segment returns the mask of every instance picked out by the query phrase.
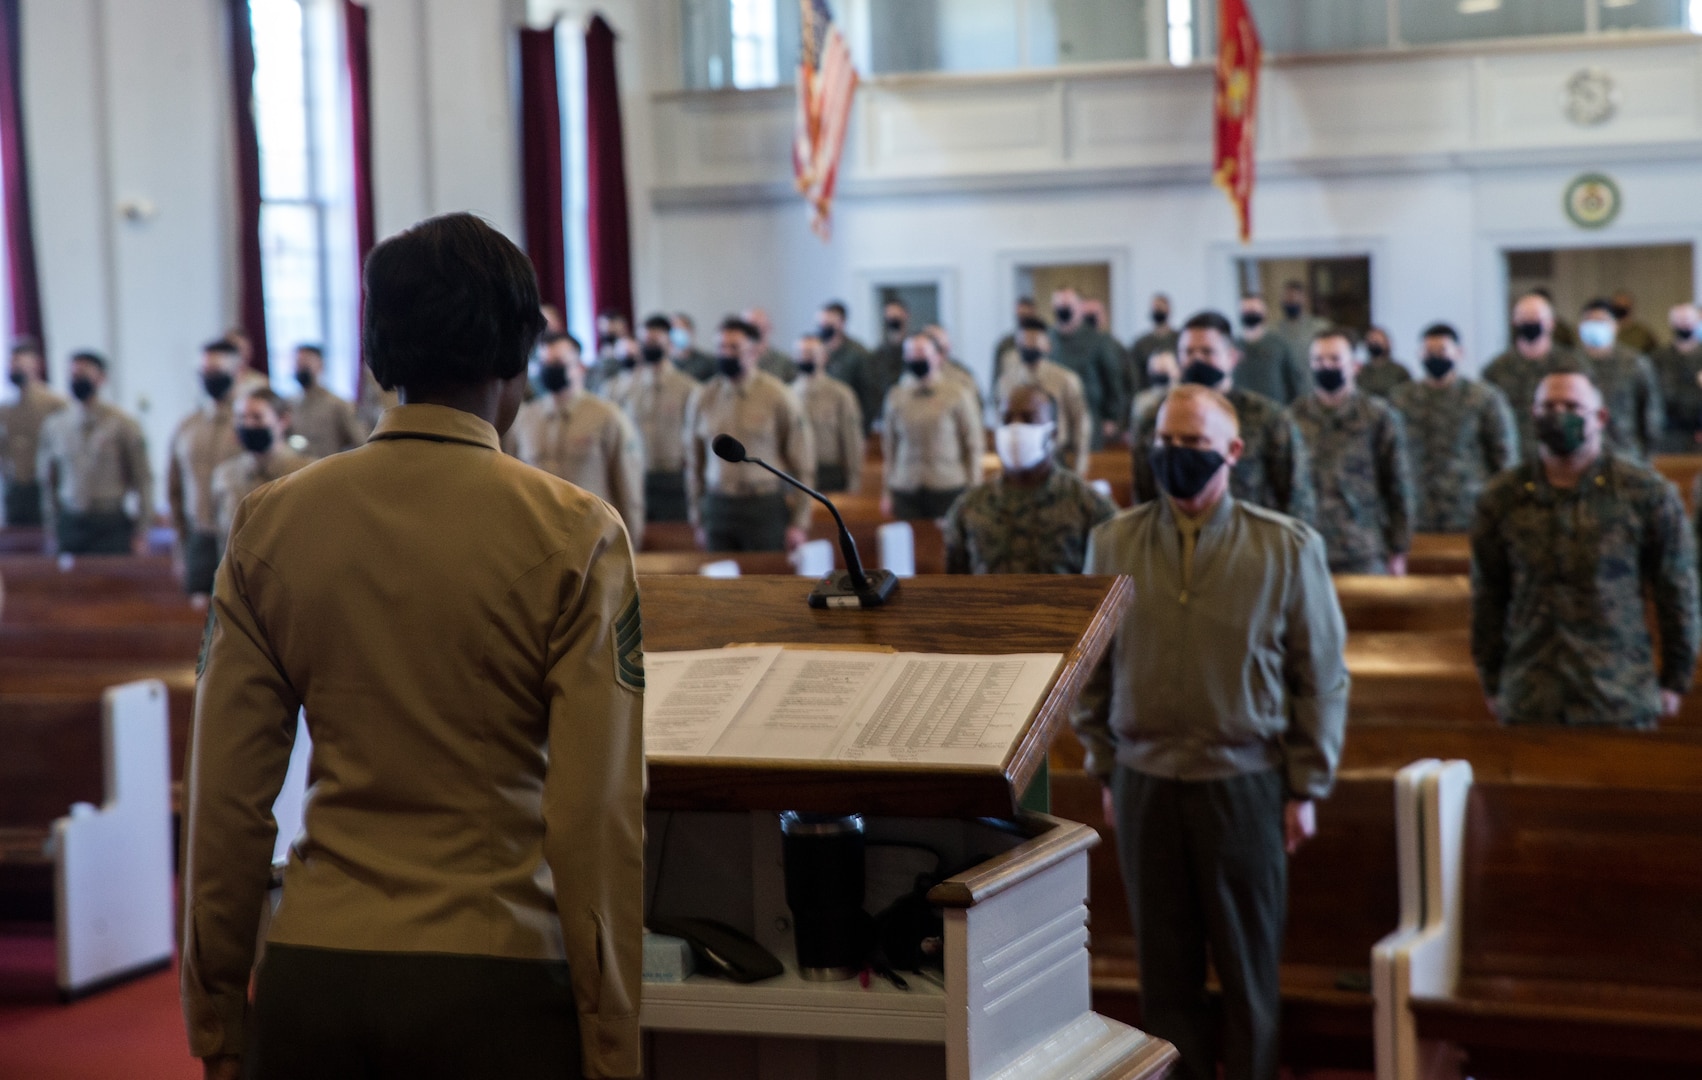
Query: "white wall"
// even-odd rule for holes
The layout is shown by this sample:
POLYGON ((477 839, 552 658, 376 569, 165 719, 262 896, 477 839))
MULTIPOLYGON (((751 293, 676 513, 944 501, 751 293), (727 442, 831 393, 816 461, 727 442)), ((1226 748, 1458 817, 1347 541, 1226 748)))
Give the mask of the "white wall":
POLYGON ((851 304, 854 332, 873 332, 872 283, 908 269, 939 275, 962 359, 980 367, 1009 322, 1016 266, 1026 262, 1112 262, 1115 330, 1125 340, 1142 331, 1147 293, 1167 290, 1181 311, 1234 304, 1236 257, 1371 254, 1374 313, 1410 357, 1421 326, 1442 317, 1457 324, 1480 363, 1505 344, 1504 248, 1702 242, 1702 205, 1689 193, 1702 161, 1702 45, 1688 34, 1467 46, 1282 61, 1264 69, 1254 244, 1240 246, 1226 199, 1209 181, 1211 72, 1141 64, 972 76, 910 76, 870 79, 858 99, 831 245, 814 240, 788 180, 793 92, 681 93, 664 82, 652 97, 657 169, 647 183, 654 220, 643 306, 684 307, 706 320, 757 301, 771 307, 783 343, 812 323, 817 304, 836 295, 851 304), (1582 230, 1565 219, 1561 195, 1572 177, 1596 169, 1612 175, 1624 194, 1624 210, 1608 229, 1582 230), (1606 124, 1579 125, 1566 116, 1566 82, 1586 67, 1608 72, 1618 111, 1606 124))
MULTIPOLYGON (((199 346, 236 322, 237 295, 231 117, 222 0, 24 0, 24 96, 31 161, 34 222, 47 337, 56 379, 63 386, 67 353, 80 347, 98 348, 112 361, 111 398, 140 416, 159 470, 175 423, 196 406, 199 346), (151 208, 139 220, 125 217, 126 204, 151 208)), ((513 33, 525 17, 525 0, 369 0, 372 50, 376 213, 381 237, 432 214, 464 209, 480 213, 513 238, 522 236, 513 33)))

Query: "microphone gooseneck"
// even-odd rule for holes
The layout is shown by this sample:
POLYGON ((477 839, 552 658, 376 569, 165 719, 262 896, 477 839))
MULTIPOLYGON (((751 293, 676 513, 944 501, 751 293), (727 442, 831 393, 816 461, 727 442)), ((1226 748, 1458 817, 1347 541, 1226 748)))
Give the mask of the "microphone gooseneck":
POLYGON ((852 586, 858 593, 868 593, 871 587, 862 565, 854 540, 836 506, 826 496, 759 458, 749 456, 741 441, 723 432, 712 439, 711 448, 718 457, 730 463, 749 463, 760 467, 813 498, 827 508, 836 523, 840 548, 852 586))

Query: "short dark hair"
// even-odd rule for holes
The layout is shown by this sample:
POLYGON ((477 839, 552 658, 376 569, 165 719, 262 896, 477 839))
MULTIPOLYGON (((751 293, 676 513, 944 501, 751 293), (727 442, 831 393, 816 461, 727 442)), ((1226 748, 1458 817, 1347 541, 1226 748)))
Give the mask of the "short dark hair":
POLYGON ((1306 291, 1306 286, 1300 279, 1290 279, 1283 284, 1283 290, 1291 290, 1306 291))
POLYGON ((202 347, 202 353, 214 353, 232 355, 240 355, 240 349, 234 342, 227 338, 220 338, 205 343, 202 347))
POLYGON ((1587 314, 1598 311, 1612 315, 1614 306, 1608 298, 1596 297, 1584 304, 1580 310, 1580 314, 1587 314))
POLYGON ((647 330, 656 329, 665 333, 672 330, 672 321, 665 315, 657 313, 649 316, 643 321, 643 328, 647 330))
POLYGON ((1018 325, 1019 331, 1026 332, 1046 332, 1050 327, 1042 320, 1033 316, 1028 316, 1020 319, 1018 325))
POLYGON ((102 354, 91 350, 83 350, 72 353, 70 359, 72 363, 81 362, 91 363, 104 373, 108 370, 108 362, 102 354))
POLYGON ((682 311, 674 313, 673 318, 675 321, 683 323, 687 326, 695 330, 696 325, 695 321, 690 314, 682 311))
POLYGON ((740 317, 730 315, 723 319, 719 326, 719 330, 723 332, 731 332, 740 334, 752 342, 759 342, 762 336, 760 330, 751 323, 740 317))
POLYGON ((465 385, 512 378, 526 369, 531 351, 545 325, 535 272, 528 257, 491 225, 468 213, 456 213, 429 219, 380 243, 368 257, 364 275, 366 303, 363 343, 367 363, 382 388, 465 385))
POLYGON ((301 343, 296 346, 296 352, 308 352, 323 359, 324 355, 324 349, 322 345, 315 343, 301 343))
POLYGON ((39 338, 32 335, 20 335, 13 338, 10 347, 10 355, 15 356, 25 353, 33 354, 38 356, 42 356, 42 346, 39 338))
POLYGON ((1035 298, 1031 295, 1025 295, 1018 298, 1016 302, 1016 306, 1020 307, 1022 306, 1035 307, 1036 303, 1035 298))
POLYGON ((262 387, 245 394, 243 400, 257 399, 266 403, 273 411, 277 415, 281 417, 289 413, 290 409, 288 402, 269 387, 262 387))
POLYGON ((909 309, 906 303, 901 299, 897 297, 892 297, 883 301, 882 305, 883 309, 887 307, 896 306, 908 314, 909 309))
POLYGON ((1436 322, 1426 327, 1421 334, 1421 338, 1440 337, 1445 337, 1459 344, 1460 339, 1456 328, 1445 322, 1436 322))
POLYGON ((567 331, 547 330, 539 336, 538 345, 546 349, 555 344, 562 342, 570 342, 576 351, 584 352, 581 342, 573 335, 567 331))
POLYGON ((1218 332, 1227 339, 1233 340, 1234 332, 1227 318, 1219 312, 1212 310, 1203 310, 1189 317, 1182 327, 1182 331, 1195 330, 1210 330, 1218 332))
POLYGON ((848 310, 846 306, 843 302, 837 300, 833 300, 823 305, 823 310, 836 314, 843 320, 848 317, 848 310))
POLYGON ((1314 343, 1325 340, 1339 338, 1345 340, 1352 348, 1360 343, 1361 338, 1355 331, 1348 327, 1339 325, 1331 325, 1313 334, 1309 343, 1314 343))

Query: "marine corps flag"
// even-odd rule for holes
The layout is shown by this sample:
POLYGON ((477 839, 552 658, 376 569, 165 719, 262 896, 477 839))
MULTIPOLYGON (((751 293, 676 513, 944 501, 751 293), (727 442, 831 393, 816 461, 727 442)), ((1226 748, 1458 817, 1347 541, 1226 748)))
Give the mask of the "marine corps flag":
POLYGON ((1238 214, 1241 240, 1245 243, 1251 239, 1251 202, 1255 178, 1256 108, 1262 45, 1245 0, 1219 0, 1218 39, 1214 109, 1215 142, 1213 176, 1214 183, 1225 191, 1238 214))
POLYGON ((825 241, 830 237, 831 207, 850 115, 859 78, 843 36, 833 22, 826 0, 800 0, 802 47, 796 84, 797 108, 794 153, 795 184, 811 207, 812 228, 825 241))

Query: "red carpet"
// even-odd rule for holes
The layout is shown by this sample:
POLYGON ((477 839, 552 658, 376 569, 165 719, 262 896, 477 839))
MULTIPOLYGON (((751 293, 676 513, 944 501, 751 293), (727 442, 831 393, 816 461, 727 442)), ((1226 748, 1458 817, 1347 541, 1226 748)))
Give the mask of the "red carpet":
POLYGON ((50 928, 23 930, 8 926, 0 931, 0 1077, 17 1080, 197 1080, 202 1075, 199 1063, 189 1056, 180 1013, 175 970, 157 973, 67 1006, 57 1003, 54 984, 54 944, 50 928))

